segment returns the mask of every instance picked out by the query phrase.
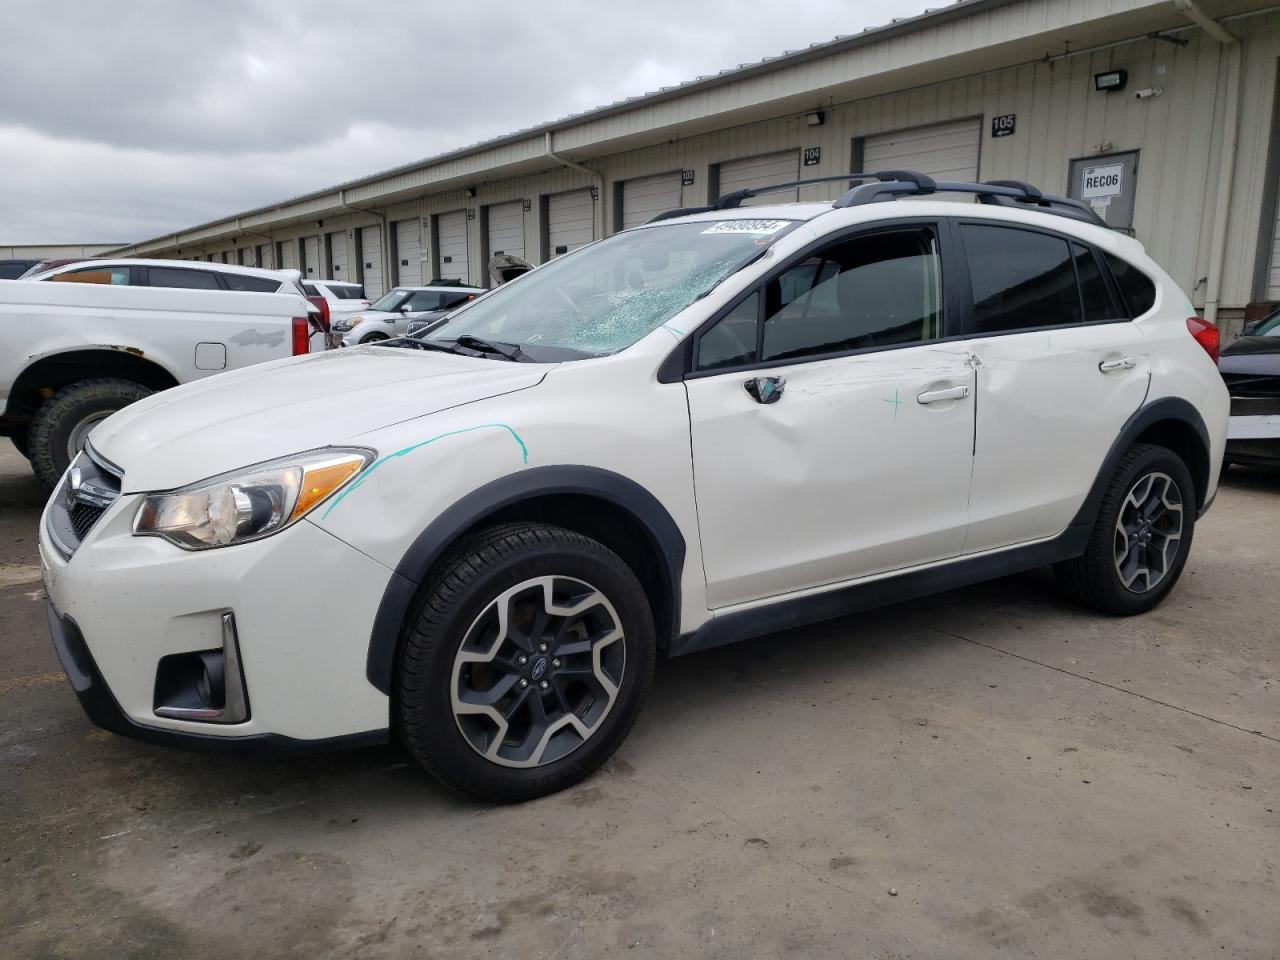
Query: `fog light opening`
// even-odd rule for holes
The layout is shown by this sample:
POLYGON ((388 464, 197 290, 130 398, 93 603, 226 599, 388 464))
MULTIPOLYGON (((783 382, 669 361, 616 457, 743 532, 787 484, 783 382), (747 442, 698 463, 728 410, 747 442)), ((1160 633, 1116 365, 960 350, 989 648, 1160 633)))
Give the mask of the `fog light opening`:
POLYGON ((245 722, 249 716, 247 696, 240 664, 238 637, 233 613, 225 613, 221 619, 223 648, 169 655, 162 658, 158 664, 153 699, 153 711, 157 717, 224 724, 245 722))

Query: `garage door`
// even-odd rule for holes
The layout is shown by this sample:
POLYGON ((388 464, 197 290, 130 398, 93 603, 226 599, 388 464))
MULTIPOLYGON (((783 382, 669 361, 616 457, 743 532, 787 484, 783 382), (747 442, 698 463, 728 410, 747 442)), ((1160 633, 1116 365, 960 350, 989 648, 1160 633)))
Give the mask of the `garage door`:
POLYGON ((381 296, 384 291, 382 269, 382 257, 378 226, 362 227, 358 232, 362 271, 361 276, 366 298, 373 300, 381 296))
POLYGON ((622 228, 625 229, 645 223, 661 213, 681 207, 681 176, 679 172, 665 174, 626 181, 622 184, 622 228))
POLYGON ((304 237, 303 252, 304 259, 303 270, 304 276, 314 279, 320 279, 319 237, 304 237))
POLYGON ((569 252, 592 241, 594 237, 594 203, 589 189, 553 195, 548 198, 548 211, 547 230, 549 255, 553 257, 569 252))
POLYGON ((348 263, 347 242, 346 231, 341 231, 328 234, 329 279, 344 280, 351 279, 348 263))
POLYGON ((981 121, 976 119, 923 127, 863 138, 862 155, 862 171, 869 172, 897 169, 915 170, 939 180, 975 182, 978 176, 979 146, 981 142, 981 121))
POLYGON ((469 280, 467 238, 467 223, 465 210, 437 216, 438 262, 438 278, 443 279, 458 279, 465 282, 469 280))
POLYGON ((500 253, 524 258, 525 254, 524 214, 523 200, 507 203, 491 205, 488 209, 488 253, 491 257, 500 253))
POLYGON ((422 285, 421 252, 421 221, 417 217, 395 222, 393 226, 396 246, 396 281, 398 285, 422 285))
MULTIPOLYGON (((721 196, 740 189, 770 185, 799 179, 799 152, 794 150, 720 163, 718 190, 721 196)), ((752 206, 790 202, 799 199, 796 190, 773 193, 744 201, 741 206, 752 206)))

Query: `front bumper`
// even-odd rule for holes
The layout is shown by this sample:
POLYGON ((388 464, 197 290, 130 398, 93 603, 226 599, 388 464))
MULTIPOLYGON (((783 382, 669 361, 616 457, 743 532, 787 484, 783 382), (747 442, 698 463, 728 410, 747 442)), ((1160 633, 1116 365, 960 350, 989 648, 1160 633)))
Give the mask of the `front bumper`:
POLYGON ((47 610, 51 634, 56 652, 71 685, 86 715, 96 726, 117 734, 151 743, 201 752, 253 757, 289 755, 385 743, 389 739, 386 729, 322 739, 305 740, 280 735, 263 733, 244 736, 215 736, 204 732, 156 728, 135 722, 123 711, 107 686, 76 624, 59 613, 50 601, 47 610))
POLYGON ((156 537, 133 537, 130 528, 140 497, 125 494, 110 507, 67 560, 49 542, 46 513, 41 522, 40 551, 54 643, 67 675, 91 720, 105 729, 150 741, 250 753, 322 749, 340 744, 382 742, 388 738, 389 702, 365 677, 368 640, 376 609, 392 572, 305 520, 270 538, 234 547, 188 553, 156 537), (233 612, 239 633, 239 655, 250 706, 247 721, 219 724, 157 715, 159 662, 169 656, 222 649, 222 617, 233 612), (345 584, 343 591, 331 589, 337 579, 345 584))

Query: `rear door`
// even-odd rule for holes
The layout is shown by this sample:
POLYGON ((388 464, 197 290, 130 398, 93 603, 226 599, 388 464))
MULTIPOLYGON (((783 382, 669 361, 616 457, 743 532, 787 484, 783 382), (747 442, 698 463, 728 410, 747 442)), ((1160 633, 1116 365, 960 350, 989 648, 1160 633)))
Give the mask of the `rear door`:
POLYGON ((1100 254, 1069 237, 1050 232, 985 221, 957 223, 966 259, 971 298, 966 330, 977 367, 976 441, 967 554, 1048 538, 1062 533, 1083 502, 1108 451, 1127 420, 1144 401, 1151 375, 1146 338, 1114 296, 1100 254))
POLYGON ((959 330, 956 305, 944 311, 939 226, 931 222, 911 222, 867 231, 819 245, 781 268, 774 277, 731 307, 696 339, 694 371, 686 377, 699 525, 709 604, 716 609, 958 556, 963 547, 972 459, 974 374, 959 330))

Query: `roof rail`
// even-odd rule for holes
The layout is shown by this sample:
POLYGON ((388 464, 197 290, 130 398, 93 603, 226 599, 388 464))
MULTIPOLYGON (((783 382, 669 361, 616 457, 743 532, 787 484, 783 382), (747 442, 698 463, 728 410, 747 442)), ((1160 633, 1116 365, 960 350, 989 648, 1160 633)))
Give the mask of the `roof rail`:
POLYGON ((875 181, 860 184, 849 190, 832 204, 835 209, 895 199, 900 196, 921 196, 944 192, 974 194, 981 203, 1004 206, 1031 206, 1040 211, 1106 227, 1106 222, 1088 205, 1078 200, 1045 194, 1031 184, 1014 180, 993 180, 980 183, 937 181, 925 174, 909 170, 887 170, 873 173, 855 173, 798 180, 735 191, 721 196, 711 205, 673 209, 653 217, 649 223, 700 213, 738 208, 743 201, 756 196, 813 184, 830 182, 875 181))
POLYGON ((1042 212, 1058 215, 1104 227, 1109 226, 1091 207, 1079 200, 1044 194, 1037 188, 1025 182, 1012 180, 996 180, 977 183, 935 181, 928 176, 910 171, 882 171, 871 175, 879 182, 863 184, 848 191, 832 205, 835 209, 892 199, 901 196, 915 196, 946 192, 975 194, 981 203, 1005 206, 1031 206, 1042 212))

